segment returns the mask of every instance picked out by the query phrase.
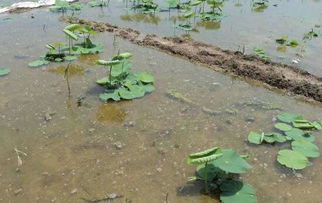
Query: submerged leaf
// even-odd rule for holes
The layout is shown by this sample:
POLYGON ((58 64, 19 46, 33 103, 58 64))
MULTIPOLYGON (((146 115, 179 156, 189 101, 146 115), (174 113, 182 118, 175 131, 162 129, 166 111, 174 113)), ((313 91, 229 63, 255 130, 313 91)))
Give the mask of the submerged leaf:
POLYGON ((239 181, 229 180, 230 181, 225 181, 220 187, 221 192, 220 196, 220 200, 224 203, 256 203, 257 201, 256 192, 254 188, 250 185, 239 181))
POLYGON ((309 164, 307 157, 300 152, 291 150, 280 150, 278 153, 277 161, 281 164, 289 168, 296 169, 302 169, 308 166, 309 164))

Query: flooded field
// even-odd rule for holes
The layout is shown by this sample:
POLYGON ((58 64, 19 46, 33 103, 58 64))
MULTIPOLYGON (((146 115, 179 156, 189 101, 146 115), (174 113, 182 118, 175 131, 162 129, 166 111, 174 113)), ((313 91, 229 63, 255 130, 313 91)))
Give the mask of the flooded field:
MULTIPOLYGON (((271 91, 252 81, 240 80, 155 50, 138 46, 108 33, 99 33, 93 39, 103 45, 105 51, 101 54, 83 55, 70 66, 68 83, 64 75, 68 62, 54 63, 38 68, 30 68, 27 64, 46 52, 45 44, 67 40, 62 31, 67 24, 59 20, 61 15, 50 13, 44 8, 17 14, 2 14, 0 19, 10 17, 9 21, 0 21, 0 30, 6 33, 0 36, 0 56, 1 66, 11 68, 10 74, 0 79, 0 202, 110 202, 103 200, 108 194, 114 202, 220 202, 219 197, 202 194, 202 184, 187 183, 187 178, 194 175, 195 167, 185 162, 189 154, 215 146, 236 149, 238 153, 249 155, 247 161, 253 168, 247 173, 240 176, 242 180, 252 185, 256 190, 258 202, 268 203, 277 202, 301 202, 316 203, 321 201, 322 175, 322 159, 318 158, 311 160, 314 164, 302 170, 292 170, 282 166, 275 160, 279 149, 289 148, 289 144, 261 145, 257 147, 246 142, 249 131, 273 131, 272 119, 281 111, 299 113, 309 120, 321 120, 322 103, 308 103, 283 94, 277 90, 271 91), (105 90, 94 82, 105 76, 108 69, 95 64, 97 60, 110 58, 119 51, 133 53, 133 71, 146 71, 154 75, 156 90, 139 99, 103 103, 97 96, 105 90), (181 101, 168 95, 171 90, 179 93, 193 102, 181 101), (204 109, 208 109, 221 113, 211 114, 204 109), (70 84, 70 97, 67 89, 70 84)), ((322 76, 320 53, 321 38, 314 39, 296 48, 288 48, 286 53, 277 52, 275 39, 287 35, 291 38, 301 39, 302 35, 321 22, 320 1, 277 1, 278 7, 273 0, 268 8, 259 13, 250 10, 250 2, 226 1, 224 9, 225 16, 221 23, 208 27, 198 26, 199 33, 190 32, 192 38, 225 48, 236 50, 244 45, 249 53, 255 45, 264 48, 273 59, 289 63, 302 48, 307 51, 299 67, 322 76)), ((110 6, 105 8, 87 8, 74 14, 79 17, 108 22, 166 36, 173 35, 173 28, 168 20, 176 11, 160 13, 152 17, 124 10, 124 2, 112 1, 110 6)), ((316 133, 315 145, 322 147, 321 133, 316 133)))

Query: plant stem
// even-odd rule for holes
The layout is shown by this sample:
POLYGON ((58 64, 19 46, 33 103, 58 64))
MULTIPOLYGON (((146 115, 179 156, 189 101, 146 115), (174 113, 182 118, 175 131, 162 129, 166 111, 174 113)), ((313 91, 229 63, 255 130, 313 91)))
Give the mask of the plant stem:
POLYGON ((110 68, 109 79, 111 85, 112 83, 111 79, 112 81, 112 74, 111 76, 112 68, 113 66, 111 64, 110 68))
POLYGON ((205 165, 206 172, 205 179, 206 179, 205 182, 205 188, 207 195, 209 193, 208 184, 208 169, 207 168, 208 162, 206 162, 205 165))

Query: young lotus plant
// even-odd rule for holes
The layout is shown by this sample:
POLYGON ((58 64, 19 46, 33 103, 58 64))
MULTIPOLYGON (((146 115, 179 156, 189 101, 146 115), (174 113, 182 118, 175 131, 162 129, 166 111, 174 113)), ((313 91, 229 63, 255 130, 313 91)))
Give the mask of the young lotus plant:
POLYGON ((143 97, 147 93, 152 92, 155 88, 153 84, 154 78, 151 74, 144 72, 136 74, 133 74, 131 70, 132 64, 130 61, 130 59, 133 55, 127 52, 119 54, 108 61, 102 60, 98 60, 97 64, 108 68, 108 76, 96 81, 100 85, 105 86, 105 93, 99 95, 100 99, 104 101, 112 100, 117 101, 123 99, 128 100, 136 98, 143 97))
POLYGON ((220 200, 225 203, 239 202, 256 203, 257 201, 255 189, 250 185, 238 180, 234 180, 234 177, 239 174, 247 172, 251 167, 245 160, 246 156, 237 154, 235 150, 231 149, 222 149, 218 147, 214 147, 200 152, 189 155, 188 160, 188 164, 196 164, 197 166, 196 176, 189 178, 189 181, 204 181, 206 193, 214 192, 218 191, 220 194, 220 200))

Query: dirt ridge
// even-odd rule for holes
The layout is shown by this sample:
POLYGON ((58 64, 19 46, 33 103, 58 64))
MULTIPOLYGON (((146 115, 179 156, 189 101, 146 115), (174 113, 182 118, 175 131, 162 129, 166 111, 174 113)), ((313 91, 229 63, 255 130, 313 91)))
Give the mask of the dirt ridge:
POLYGON ((259 81, 269 85, 269 86, 281 89, 288 93, 305 96, 308 100, 312 99, 319 102, 322 102, 322 78, 314 75, 304 70, 288 65, 263 60, 253 55, 245 55, 241 52, 235 51, 224 50, 220 48, 200 42, 180 37, 159 37, 153 34, 143 35, 137 30, 130 28, 125 28, 107 23, 90 21, 74 18, 66 18, 65 21, 69 23, 74 23, 88 25, 98 32, 112 32, 121 37, 141 46, 155 48, 173 55, 185 58, 192 62, 204 65, 214 70, 245 78, 259 81))

